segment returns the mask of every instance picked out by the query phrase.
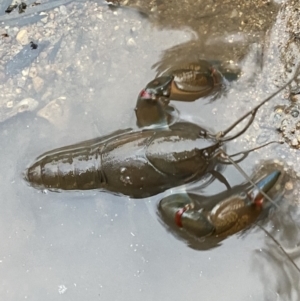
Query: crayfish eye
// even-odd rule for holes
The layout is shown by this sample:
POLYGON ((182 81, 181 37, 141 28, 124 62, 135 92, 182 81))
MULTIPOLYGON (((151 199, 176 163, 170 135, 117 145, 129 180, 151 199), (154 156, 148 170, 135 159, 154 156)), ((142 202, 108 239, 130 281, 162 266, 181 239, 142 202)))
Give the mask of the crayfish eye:
POLYGON ((200 130, 199 135, 205 137, 207 136, 207 132, 204 130, 200 130))

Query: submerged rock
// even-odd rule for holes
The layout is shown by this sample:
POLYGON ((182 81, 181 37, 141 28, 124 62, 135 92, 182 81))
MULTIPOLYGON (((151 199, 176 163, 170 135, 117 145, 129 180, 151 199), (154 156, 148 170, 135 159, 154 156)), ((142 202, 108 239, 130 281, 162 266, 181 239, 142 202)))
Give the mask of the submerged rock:
POLYGON ((51 101, 44 107, 40 110, 38 111, 37 115, 47 120, 51 123, 59 127, 67 121, 69 117, 69 107, 67 102, 66 101, 66 97, 62 96, 51 101))
POLYGON ((0 122, 3 122, 21 113, 28 112, 32 111, 36 109, 38 105, 38 103, 35 99, 31 98, 26 98, 14 105, 13 101, 8 101, 6 104, 6 108, 1 108, 0 113, 0 122))

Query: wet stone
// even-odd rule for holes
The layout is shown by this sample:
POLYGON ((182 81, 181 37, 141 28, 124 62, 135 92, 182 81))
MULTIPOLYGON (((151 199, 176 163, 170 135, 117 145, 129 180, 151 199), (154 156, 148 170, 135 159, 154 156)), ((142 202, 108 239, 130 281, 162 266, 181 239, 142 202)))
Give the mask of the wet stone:
POLYGON ((28 73, 29 77, 33 78, 37 76, 37 68, 35 67, 31 67, 29 71, 29 75, 28 73))
POLYGON ((27 68, 23 70, 22 70, 21 74, 22 72, 22 76, 26 77, 27 75, 28 77, 29 69, 27 68))
POLYGON ((33 85, 34 88, 36 92, 40 92, 42 89, 44 85, 44 80, 41 78, 37 76, 32 79, 33 85))
POLYGON ((291 113, 292 117, 296 118, 297 117, 299 116, 299 111, 297 110, 292 110, 291 113))
POLYGON ((131 48, 135 47, 136 45, 136 43, 134 39, 133 38, 129 38, 127 41, 127 46, 131 48))
POLYGON ((13 105, 13 101, 11 101, 7 102, 7 108, 10 109, 8 112, 1 112, 0 110, 0 122, 2 122, 17 115, 17 114, 29 111, 32 111, 36 109, 38 105, 38 103, 35 99, 31 98, 26 98, 24 99, 16 104, 17 105, 13 105))
POLYGON ((7 109, 8 108, 12 108, 13 106, 13 101, 8 101, 6 104, 7 109))
POLYGON ((269 140, 270 136, 269 132, 267 131, 262 131, 259 136, 258 136, 256 140, 257 144, 261 145, 262 144, 266 143, 269 140))
POLYGON ((59 127, 63 124, 68 121, 69 112, 68 107, 66 103, 66 97, 62 96, 49 102, 45 107, 38 111, 37 115, 47 120, 53 124, 59 127))
POLYGON ((297 146, 298 145, 298 141, 297 138, 293 138, 291 143, 293 146, 297 146))
POLYGON ((287 182, 285 185, 285 189, 288 191, 292 190, 293 188, 293 183, 291 182, 287 182))
POLYGON ((16 40, 22 45, 26 45, 30 42, 29 41, 27 30, 23 29, 19 31, 16 37, 16 40))
POLYGON ((64 15, 67 15, 67 10, 66 6, 63 5, 59 7, 60 13, 64 15))
POLYGON ((27 111, 32 111, 37 107, 38 103, 35 99, 31 98, 26 98, 21 101, 14 107, 17 112, 20 113, 27 111))
POLYGON ((17 81, 17 86, 21 88, 25 88, 24 87, 26 83, 26 80, 22 77, 23 78, 19 78, 17 81))
POLYGON ((41 22, 42 22, 46 24, 48 21, 48 16, 47 16, 43 18, 42 17, 41 22))
POLYGON ((292 100, 290 101, 296 102, 300 102, 300 94, 295 94, 297 95, 291 95, 290 99, 292 100))

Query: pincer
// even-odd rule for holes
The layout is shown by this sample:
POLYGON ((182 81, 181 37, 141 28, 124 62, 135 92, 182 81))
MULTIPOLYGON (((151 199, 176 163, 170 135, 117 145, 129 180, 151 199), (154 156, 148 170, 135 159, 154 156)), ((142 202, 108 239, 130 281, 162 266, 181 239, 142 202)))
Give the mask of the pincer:
POLYGON ((158 206, 160 214, 164 222, 176 227, 180 230, 183 230, 196 237, 203 237, 212 236, 225 238, 246 228, 255 222, 263 212, 273 207, 266 196, 269 191, 275 186, 280 176, 281 172, 276 170, 265 176, 255 183, 255 186, 247 184, 234 187, 230 190, 208 198, 203 196, 187 193, 175 194, 162 199, 158 206))

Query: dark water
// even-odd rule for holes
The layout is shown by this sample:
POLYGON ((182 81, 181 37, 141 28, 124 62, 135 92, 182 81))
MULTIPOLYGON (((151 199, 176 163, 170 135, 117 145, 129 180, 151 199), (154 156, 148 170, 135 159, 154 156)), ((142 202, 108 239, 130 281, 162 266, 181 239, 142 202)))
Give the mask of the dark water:
MULTIPOLYGON (((183 62, 188 58, 217 60, 232 70, 242 70, 241 78, 228 84, 226 92, 213 101, 208 97, 193 103, 174 103, 182 117, 217 131, 224 129, 260 100, 276 90, 276 83, 282 84, 289 75, 285 63, 280 62, 280 50, 276 47, 282 27, 279 16, 281 2, 253 1, 191 1, 151 1, 147 4, 140 2, 126 1, 122 7, 109 7, 103 2, 66 2, 66 6, 48 10, 45 22, 32 20, 24 25, 2 25, 1 30, 9 32, 10 40, 1 40, 0 56, 4 58, 2 63, 1 102, 2 121, 0 125, 1 147, 1 181, 0 256, 1 298, 7 300, 55 300, 60 297, 69 300, 181 300, 186 299, 225 300, 299 300, 299 274, 273 242, 257 227, 244 234, 232 236, 219 247, 208 251, 195 251, 172 235, 157 221, 156 205, 162 196, 141 200, 134 200, 97 191, 56 193, 38 191, 28 186, 22 179, 22 172, 37 156, 50 149, 107 134, 113 131, 135 126, 134 108, 138 92, 159 72, 171 65, 183 62), (15 39, 19 29, 26 29, 30 40, 37 42, 50 41, 50 46, 24 72, 7 78, 5 74, 5 66, 22 47, 15 39), (18 114, 8 119, 10 102, 15 106, 23 99, 30 97, 39 102, 34 111, 18 114), (37 76, 44 80, 42 87, 30 75, 31 68, 36 69, 37 76)), ((290 251, 299 243, 297 210, 292 203, 297 202, 296 175, 299 171, 297 153, 285 145, 275 145, 250 155, 241 165, 249 175, 264 162, 278 160, 283 162, 293 177, 294 191, 287 193, 287 202, 265 227, 290 251)), ((260 111, 253 126, 241 139, 237 139, 228 145, 229 153, 253 147, 262 141, 275 139, 279 136, 268 122, 273 106, 285 100, 282 93, 260 111)), ((243 177, 230 165, 223 173, 232 185, 244 182, 243 177)), ((223 186, 215 182, 201 193, 210 194, 222 191, 223 186)), ((16 14, 16 20, 24 20, 16 14)))

